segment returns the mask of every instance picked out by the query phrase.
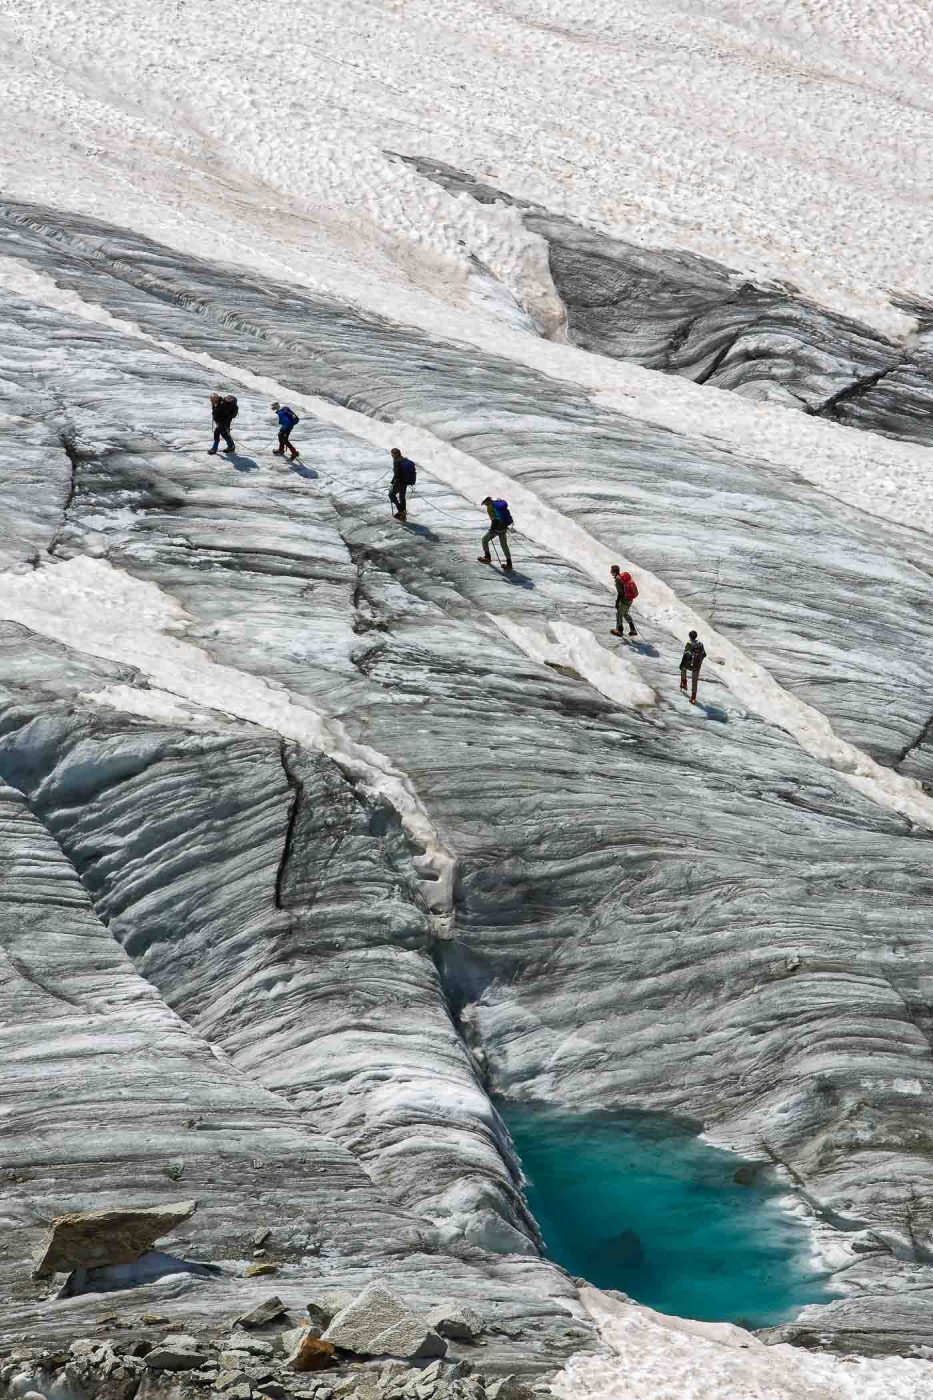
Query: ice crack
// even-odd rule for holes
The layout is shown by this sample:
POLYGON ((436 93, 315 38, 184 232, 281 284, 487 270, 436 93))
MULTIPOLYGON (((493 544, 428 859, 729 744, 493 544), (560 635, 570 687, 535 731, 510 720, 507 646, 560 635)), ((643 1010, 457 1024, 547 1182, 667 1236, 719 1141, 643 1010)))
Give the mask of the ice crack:
POLYGON ((188 621, 182 609, 153 584, 135 579, 105 561, 80 557, 26 574, 0 573, 0 616, 80 651, 131 665, 160 689, 196 705, 253 723, 311 749, 325 753, 370 796, 387 801, 398 814, 407 836, 423 852, 414 858, 427 908, 434 914, 447 915, 452 907, 455 859, 427 813, 411 781, 387 756, 351 737, 343 724, 278 686, 234 668, 214 662, 199 647, 176 636, 188 621))

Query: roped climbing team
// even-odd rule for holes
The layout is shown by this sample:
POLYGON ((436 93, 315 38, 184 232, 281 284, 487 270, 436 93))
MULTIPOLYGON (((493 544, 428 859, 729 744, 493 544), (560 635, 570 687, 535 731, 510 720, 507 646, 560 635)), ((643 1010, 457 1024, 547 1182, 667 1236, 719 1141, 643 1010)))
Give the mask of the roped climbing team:
MULTIPOLYGON (((514 571, 507 535, 514 522, 506 499, 487 497, 482 502, 491 523, 482 540, 483 553, 477 558, 482 564, 492 565, 490 545, 494 540, 502 552, 502 569, 506 572, 514 571)), ((394 446, 390 453, 392 463, 389 496, 395 518, 404 523, 407 519, 407 492, 417 481, 417 465, 394 446)), ((610 568, 616 591, 615 608, 617 625, 610 630, 613 636, 624 637, 626 623, 629 637, 639 636, 631 615, 631 608, 638 595, 638 587, 629 571, 622 571, 617 563, 610 568)), ((235 444, 230 430, 239 410, 236 395, 215 393, 210 396, 214 433, 209 455, 216 454, 223 437, 225 455, 235 454, 235 444)), ((680 690, 688 691, 687 673, 691 675, 690 704, 696 704, 700 670, 707 654, 695 630, 690 630, 680 665, 680 690)), ((275 402, 270 405, 278 420, 278 445, 272 452, 283 457, 287 450, 291 463, 300 459, 300 451, 291 443, 291 433, 301 420, 290 407, 275 402)))

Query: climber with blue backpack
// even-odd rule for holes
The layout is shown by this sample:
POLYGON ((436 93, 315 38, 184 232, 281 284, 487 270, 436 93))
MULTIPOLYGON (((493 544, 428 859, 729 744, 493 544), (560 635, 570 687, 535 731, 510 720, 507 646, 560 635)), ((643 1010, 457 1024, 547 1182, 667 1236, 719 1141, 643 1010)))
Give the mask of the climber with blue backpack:
POLYGON ((407 517, 406 494, 409 487, 415 487, 417 474, 415 463, 402 455, 401 450, 393 447, 390 454, 392 458, 392 477, 389 493, 389 499, 394 509, 394 517, 405 523, 407 517))
POLYGON ((494 499, 487 496, 482 503, 486 508, 490 521, 490 527, 482 539, 484 554, 478 557, 480 563, 491 564, 490 544, 493 539, 499 540, 504 558, 503 570, 511 571, 513 566, 507 539, 507 531, 514 523, 507 501, 503 499, 494 499))
POLYGON ((273 454, 284 456, 286 449, 290 454, 290 460, 295 461, 299 456, 299 450, 293 446, 290 440, 290 434, 300 420, 290 407, 274 402, 271 406, 272 411, 276 413, 279 425, 278 436, 278 447, 273 450, 273 454))

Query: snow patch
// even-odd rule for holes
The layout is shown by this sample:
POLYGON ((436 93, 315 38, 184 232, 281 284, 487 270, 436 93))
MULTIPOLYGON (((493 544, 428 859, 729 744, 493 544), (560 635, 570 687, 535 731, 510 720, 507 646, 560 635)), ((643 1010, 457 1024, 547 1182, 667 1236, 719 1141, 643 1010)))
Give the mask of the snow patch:
POLYGON ((153 688, 141 688, 128 685, 112 685, 97 691, 81 693, 77 698, 83 703, 141 717, 170 725, 199 726, 208 726, 215 732, 217 725, 217 716, 184 701, 178 696, 169 692, 153 688))
POLYGON ((593 1288, 583 1287, 579 1294, 596 1325, 604 1348, 599 1353, 575 1355, 551 1384, 560 1400, 933 1400, 933 1364, 925 1360, 900 1358, 833 1357, 785 1345, 767 1346, 751 1333, 729 1324, 705 1323, 666 1316, 634 1303, 623 1303, 593 1288))
POLYGON ((623 653, 616 654, 601 646, 589 630, 558 619, 547 624, 548 633, 527 627, 506 616, 490 613, 490 618, 504 635, 534 661, 553 666, 564 666, 573 670, 609 700, 625 708, 637 709, 657 704, 655 692, 642 679, 633 661, 623 653))

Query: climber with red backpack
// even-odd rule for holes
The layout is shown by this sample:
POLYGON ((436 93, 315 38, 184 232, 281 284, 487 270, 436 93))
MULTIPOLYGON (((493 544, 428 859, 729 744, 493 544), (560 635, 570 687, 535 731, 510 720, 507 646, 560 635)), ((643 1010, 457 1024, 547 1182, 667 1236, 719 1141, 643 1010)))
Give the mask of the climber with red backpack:
POLYGON ((616 588, 616 627, 611 629, 612 635, 624 636, 624 623, 628 623, 628 636, 639 635, 630 614, 632 605, 638 594, 638 588, 631 574, 626 571, 621 571, 619 564, 613 564, 610 569, 616 588))
POLYGON ((511 571, 513 566, 507 539, 507 531, 514 523, 507 502, 503 499, 494 499, 487 496, 482 503, 486 508, 490 521, 490 527, 482 539, 484 554, 478 557, 479 562, 491 565, 490 544, 493 539, 497 540, 501 546, 504 559, 502 566, 504 571, 511 571))

